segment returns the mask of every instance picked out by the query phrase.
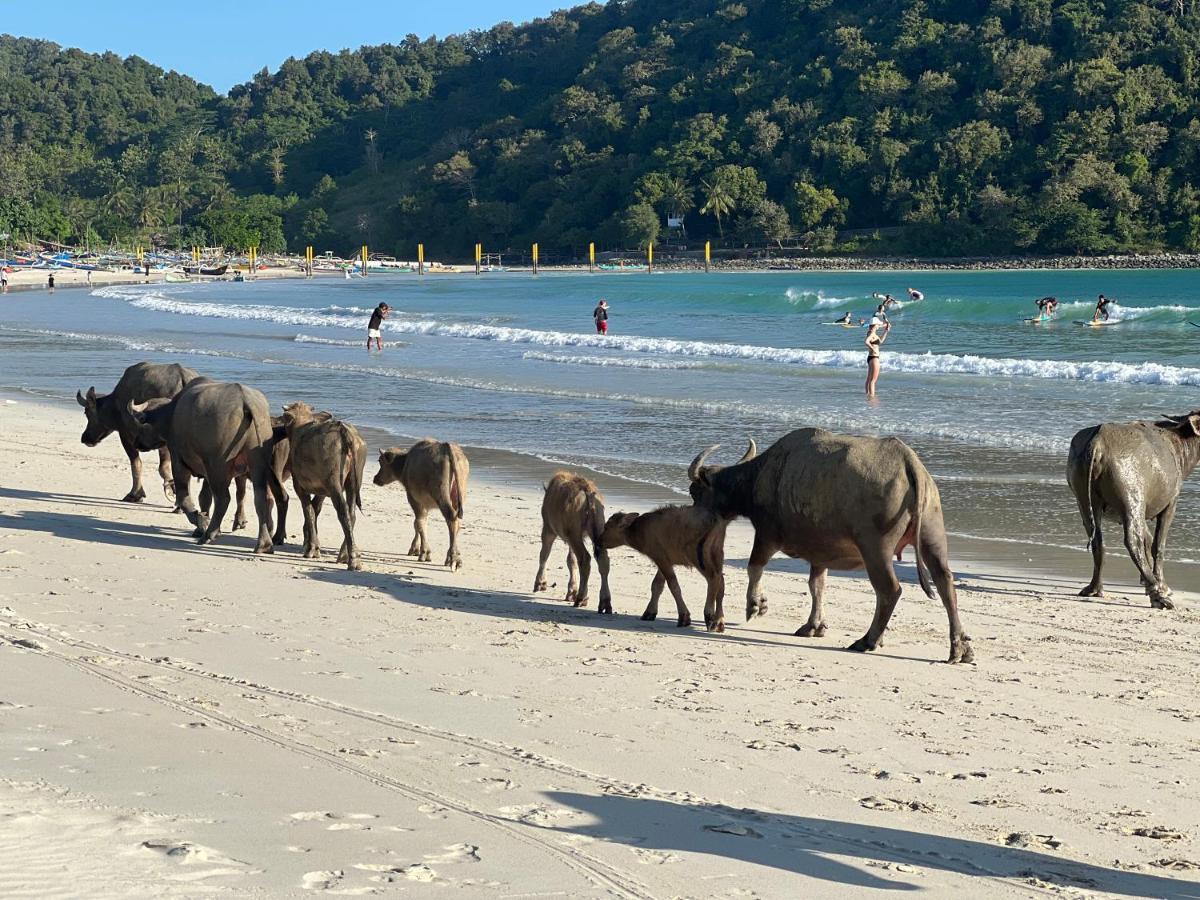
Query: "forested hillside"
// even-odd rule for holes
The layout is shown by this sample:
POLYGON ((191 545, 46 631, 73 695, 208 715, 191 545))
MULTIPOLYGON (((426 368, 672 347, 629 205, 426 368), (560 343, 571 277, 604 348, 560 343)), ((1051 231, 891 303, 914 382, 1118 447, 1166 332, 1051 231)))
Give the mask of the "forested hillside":
POLYGON ((684 215, 689 236, 733 244, 782 242, 829 250, 839 229, 882 229, 886 248, 927 254, 1096 252, 1163 247, 1200 251, 1200 13, 1192 0, 740 0, 615 1, 580 6, 518 28, 508 24, 462 36, 310 55, 236 87, 226 97, 136 59, 94 56, 24 39, 0 38, 0 230, 70 240, 132 240, 152 234, 182 246, 215 242, 350 250, 360 244, 410 257, 417 239, 441 255, 465 254, 477 239, 495 250, 537 240, 546 248, 639 246, 655 239, 666 215, 684 215))

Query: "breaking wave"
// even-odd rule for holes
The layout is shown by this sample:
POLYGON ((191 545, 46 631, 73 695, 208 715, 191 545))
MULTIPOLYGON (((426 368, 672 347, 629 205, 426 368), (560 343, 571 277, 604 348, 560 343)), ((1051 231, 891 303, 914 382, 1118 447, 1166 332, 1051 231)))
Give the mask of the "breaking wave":
POLYGON ((698 361, 674 360, 665 360, 649 358, 638 358, 556 354, 537 351, 528 351, 521 355, 523 359, 561 364, 605 367, 672 370, 686 370, 708 368, 713 364, 698 361))

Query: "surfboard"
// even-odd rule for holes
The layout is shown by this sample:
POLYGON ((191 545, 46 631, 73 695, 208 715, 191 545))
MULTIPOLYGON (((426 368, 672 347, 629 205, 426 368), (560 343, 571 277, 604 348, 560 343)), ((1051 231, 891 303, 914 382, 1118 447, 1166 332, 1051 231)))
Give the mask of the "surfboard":
POLYGON ((856 323, 827 322, 823 322, 822 325, 842 327, 845 328, 856 328, 863 327, 856 323))
POLYGON ((1075 324, 1086 327, 1101 327, 1112 326, 1122 324, 1122 320, 1093 321, 1091 320, 1074 320, 1075 324))
POLYGON ((1188 320, 1188 324, 1192 325, 1196 327, 1200 327, 1200 323, 1198 323, 1188 320))
POLYGON ((1044 322, 1054 321, 1054 317, 1050 316, 1041 316, 1037 317, 1031 317, 1023 319, 1025 323, 1034 324, 1040 324, 1044 322))

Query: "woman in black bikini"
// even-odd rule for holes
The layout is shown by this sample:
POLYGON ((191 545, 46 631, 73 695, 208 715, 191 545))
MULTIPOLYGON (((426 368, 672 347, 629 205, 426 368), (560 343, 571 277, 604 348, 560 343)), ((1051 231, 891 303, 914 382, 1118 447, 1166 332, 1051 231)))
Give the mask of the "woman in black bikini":
POLYGON ((885 319, 875 315, 871 320, 867 337, 864 342, 868 349, 867 366, 866 394, 868 398, 876 397, 876 385, 880 374, 881 366, 879 350, 890 332, 890 323, 885 319))

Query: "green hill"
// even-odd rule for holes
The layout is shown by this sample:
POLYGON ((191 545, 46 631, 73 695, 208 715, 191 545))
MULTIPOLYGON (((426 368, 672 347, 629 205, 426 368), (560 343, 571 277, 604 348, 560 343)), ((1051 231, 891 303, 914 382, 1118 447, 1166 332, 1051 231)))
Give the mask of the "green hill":
POLYGON ((666 214, 685 216, 689 236, 736 244, 792 241, 827 250, 837 229, 885 229, 887 248, 927 254, 1097 252, 1160 248, 1200 250, 1200 16, 1192 0, 953 0, 744 0, 740 2, 615 0, 581 6, 517 28, 510 24, 438 41, 417 40, 289 61, 219 97, 201 85, 138 60, 85 54, 38 41, 0 37, 0 230, 79 240, 89 226, 104 241, 157 233, 176 243, 314 244, 346 253, 361 244, 411 257, 418 239, 439 255, 466 255, 476 240, 496 249, 539 241, 544 248, 639 246, 654 238, 666 214))

